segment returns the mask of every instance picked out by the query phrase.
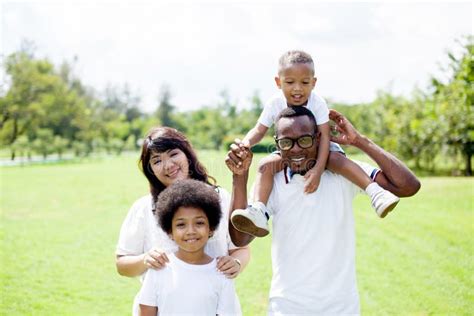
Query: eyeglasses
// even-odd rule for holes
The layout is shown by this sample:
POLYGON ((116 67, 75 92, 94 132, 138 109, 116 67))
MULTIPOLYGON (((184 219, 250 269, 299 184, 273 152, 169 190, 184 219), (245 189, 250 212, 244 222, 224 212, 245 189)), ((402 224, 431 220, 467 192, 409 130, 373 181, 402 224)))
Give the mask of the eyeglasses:
POLYGON ((277 139, 275 135, 275 140, 277 145, 280 150, 288 150, 292 149, 295 143, 295 141, 298 145, 298 146, 304 149, 310 148, 313 145, 315 136, 313 135, 304 135, 296 139, 288 138, 283 138, 277 139))

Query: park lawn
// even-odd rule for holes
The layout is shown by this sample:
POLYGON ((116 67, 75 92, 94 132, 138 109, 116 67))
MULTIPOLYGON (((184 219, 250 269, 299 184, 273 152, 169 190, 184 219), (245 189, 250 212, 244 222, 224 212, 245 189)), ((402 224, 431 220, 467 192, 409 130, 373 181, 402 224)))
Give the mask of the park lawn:
MULTIPOLYGON (((130 315, 132 299, 139 288, 138 280, 119 276, 115 271, 114 252, 121 223, 134 200, 147 192, 147 183, 136 167, 138 154, 126 156, 44 166, 1 167, 0 208, 0 315, 130 315)), ((402 200, 396 210, 384 220, 378 219, 365 196, 358 197, 354 205, 356 222, 358 283, 363 315, 474 315, 473 240, 473 220, 474 180, 467 178, 422 178, 422 189, 414 198, 402 200)), ((236 281, 237 289, 245 315, 265 315, 271 275, 270 246, 271 239, 267 237, 252 242, 252 259, 247 269, 236 281)), ((204 151, 199 154, 204 163, 222 186, 230 190, 231 180, 230 174, 222 163, 225 153, 204 151)))

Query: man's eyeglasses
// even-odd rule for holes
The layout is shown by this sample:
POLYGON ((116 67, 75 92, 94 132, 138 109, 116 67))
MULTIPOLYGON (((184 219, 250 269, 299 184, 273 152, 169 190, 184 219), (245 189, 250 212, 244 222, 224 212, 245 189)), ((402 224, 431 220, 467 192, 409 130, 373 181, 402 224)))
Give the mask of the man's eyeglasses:
POLYGON ((283 138, 277 139, 275 135, 275 140, 277 145, 280 150, 288 150, 292 149, 295 143, 295 141, 298 145, 298 146, 304 149, 310 148, 313 145, 315 136, 313 135, 304 135, 296 139, 288 138, 283 138))

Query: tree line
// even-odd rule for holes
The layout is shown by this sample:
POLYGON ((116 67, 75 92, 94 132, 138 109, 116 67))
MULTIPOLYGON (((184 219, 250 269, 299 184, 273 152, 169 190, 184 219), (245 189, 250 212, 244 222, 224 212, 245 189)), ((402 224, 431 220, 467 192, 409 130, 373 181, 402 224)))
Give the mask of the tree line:
MULTIPOLYGON (((235 137, 244 135, 255 124, 262 109, 262 102, 257 91, 249 99, 250 106, 240 110, 226 91, 219 92, 219 102, 183 113, 173 104, 170 88, 166 86, 161 87, 155 111, 146 113, 140 109, 140 98, 127 86, 109 86, 101 92, 85 85, 73 72, 74 63, 66 62, 56 66, 46 59, 37 58, 26 48, 5 57, 2 66, 7 78, 0 88, 0 141, 3 148, 8 150, 12 160, 19 156, 30 157, 35 154, 45 157, 51 154, 73 153, 77 156, 87 156, 94 152, 121 153, 128 150, 137 150, 144 135, 152 126, 163 125, 177 128, 186 134, 197 149, 225 149, 235 137)), ((331 107, 336 108, 347 116, 357 128, 388 150, 412 164, 416 168, 434 172, 438 169, 449 169, 458 173, 463 172, 467 175, 472 175, 471 161, 474 150, 473 86, 474 78, 473 36, 467 36, 459 41, 460 54, 448 53, 449 61, 443 70, 446 79, 432 78, 427 91, 415 89, 409 97, 399 96, 382 90, 371 103, 353 105, 328 102, 331 107)), ((275 147, 269 135, 255 150, 260 151, 270 151, 275 147)))

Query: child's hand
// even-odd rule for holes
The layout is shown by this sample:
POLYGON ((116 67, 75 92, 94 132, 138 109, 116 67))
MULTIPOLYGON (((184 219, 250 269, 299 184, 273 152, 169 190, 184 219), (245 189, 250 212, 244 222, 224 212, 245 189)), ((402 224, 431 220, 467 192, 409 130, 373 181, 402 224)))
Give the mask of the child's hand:
POLYGON ((224 274, 227 278, 232 279, 236 277, 240 272, 241 267, 240 263, 237 262, 237 260, 230 256, 222 256, 217 258, 217 269, 224 274))
POLYGON ((227 155, 225 162, 228 167, 233 173, 237 175, 241 175, 245 173, 249 168, 252 161, 252 153, 247 145, 238 139, 235 139, 234 143, 230 145, 230 150, 227 155))
POLYGON ((316 168, 311 168, 304 176, 305 180, 304 193, 307 194, 315 192, 319 186, 321 174, 318 173, 315 169, 316 168))

